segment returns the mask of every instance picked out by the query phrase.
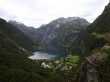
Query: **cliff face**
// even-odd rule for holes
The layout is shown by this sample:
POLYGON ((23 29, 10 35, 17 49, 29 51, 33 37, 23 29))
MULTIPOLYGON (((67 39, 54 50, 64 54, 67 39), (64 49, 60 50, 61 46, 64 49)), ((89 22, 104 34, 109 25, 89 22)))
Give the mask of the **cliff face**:
MULTIPOLYGON (((73 49, 73 51, 79 52, 79 54, 81 50, 80 49, 80 42, 86 37, 81 37, 84 35, 86 35, 86 31, 85 30, 89 24, 85 19, 77 17, 71 17, 67 18, 60 18, 53 21, 46 25, 44 25, 37 29, 37 33, 36 34, 38 35, 36 35, 40 43, 39 42, 40 48, 40 49, 48 52, 63 53, 72 53, 70 52, 71 50, 69 49, 73 49), (74 45, 74 48, 73 47, 74 45)), ((83 45, 82 42, 81 44, 83 45)))

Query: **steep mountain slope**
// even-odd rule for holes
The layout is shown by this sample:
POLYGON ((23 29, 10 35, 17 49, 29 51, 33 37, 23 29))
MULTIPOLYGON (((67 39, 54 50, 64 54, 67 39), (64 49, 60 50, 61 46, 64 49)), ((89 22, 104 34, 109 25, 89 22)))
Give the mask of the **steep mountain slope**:
POLYGON ((32 40, 35 42, 36 42, 37 30, 37 29, 33 27, 29 27, 25 25, 22 23, 17 22, 12 20, 10 20, 9 23, 16 27, 21 31, 32 40))
POLYGON ((34 42, 21 31, 16 27, 2 19, 0 19, 0 29, 3 33, 4 31, 4 35, 5 34, 12 39, 19 45, 26 49, 30 50, 31 51, 35 49, 33 48, 35 44, 34 43, 34 42))
POLYGON ((7 37, 7 34, 4 34, 4 32, 0 30, 0 81, 7 82, 20 82, 18 81, 22 82, 26 81, 28 82, 37 81, 35 82, 39 81, 40 75, 36 74, 37 73, 32 73, 32 71, 35 67, 37 70, 37 66, 36 63, 33 62, 27 58, 27 54, 28 55, 30 54, 28 53, 27 52, 22 50, 22 47, 18 46, 14 41, 7 37))
MULTIPOLYGON (((46 25, 44 25, 37 29, 37 35, 36 35, 40 43, 40 49, 46 51, 53 52, 57 53, 55 52, 66 54, 71 52, 66 50, 72 47, 69 45, 74 44, 75 44, 76 41, 77 43, 80 36, 80 32, 81 30, 82 32, 81 31, 82 35, 84 31, 85 32, 86 27, 90 24, 85 20, 85 19, 77 17, 71 17, 67 18, 60 18, 53 21, 46 25), (66 43, 68 44, 65 44, 66 43)), ((74 47, 78 44, 72 46, 74 46, 74 47)), ((73 51, 75 51, 74 49, 73 51)), ((80 52, 79 50, 78 52, 80 52)))
POLYGON ((85 82, 87 79, 87 81, 100 82, 110 82, 110 2, 105 8, 102 14, 91 24, 90 25, 88 29, 90 36, 91 34, 94 38, 95 37, 96 40, 98 40, 98 44, 96 41, 95 45, 101 45, 99 46, 95 46, 92 50, 89 57, 86 58, 86 62, 84 62, 84 64, 82 66, 81 77, 79 78, 80 80, 80 82, 85 82))
POLYGON ((103 13, 98 17, 97 18, 89 27, 88 30, 92 32, 92 31, 101 33, 106 32, 110 32, 110 21, 109 23, 110 17, 110 2, 105 8, 103 13))
POLYGON ((110 3, 106 6, 105 7, 105 8, 101 15, 97 17, 95 21, 91 24, 88 26, 87 30, 91 36, 92 34, 93 38, 94 36, 96 40, 94 48, 95 47, 103 47, 103 46, 107 41, 108 43, 109 38, 106 37, 109 37, 110 29, 110 21, 109 23, 110 19, 110 3))

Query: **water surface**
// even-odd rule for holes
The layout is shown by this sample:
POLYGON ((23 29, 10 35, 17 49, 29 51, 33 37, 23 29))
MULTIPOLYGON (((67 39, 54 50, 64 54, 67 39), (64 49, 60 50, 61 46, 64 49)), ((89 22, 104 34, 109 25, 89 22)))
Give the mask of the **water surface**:
POLYGON ((29 57, 29 58, 34 60, 45 59, 54 59, 58 57, 60 55, 56 54, 52 54, 44 52, 36 51, 38 52, 34 52, 32 56, 29 57))

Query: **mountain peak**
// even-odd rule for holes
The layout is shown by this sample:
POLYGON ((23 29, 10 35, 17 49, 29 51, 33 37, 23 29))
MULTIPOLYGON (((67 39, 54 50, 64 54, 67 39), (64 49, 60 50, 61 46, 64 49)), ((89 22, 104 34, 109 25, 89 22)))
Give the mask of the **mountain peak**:
POLYGON ((110 2, 105 8, 102 14, 99 16, 97 18, 90 26, 89 31, 92 31, 101 33, 110 32, 110 27, 109 29, 110 25, 110 21, 109 23, 110 19, 110 2))
POLYGON ((73 22, 77 21, 75 22, 83 22, 90 23, 88 21, 83 18, 79 17, 71 17, 63 18, 65 17, 61 17, 57 19, 56 19, 49 23, 53 23, 57 24, 55 23, 63 24, 73 22))

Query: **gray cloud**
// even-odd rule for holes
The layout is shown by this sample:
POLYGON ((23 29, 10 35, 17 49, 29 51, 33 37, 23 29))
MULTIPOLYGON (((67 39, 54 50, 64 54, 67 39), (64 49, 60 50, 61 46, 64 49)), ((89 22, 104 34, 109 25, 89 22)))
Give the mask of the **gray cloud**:
POLYGON ((55 19, 59 17, 69 17, 78 16, 86 18, 87 20, 91 22, 99 15, 100 15, 103 10, 105 5, 107 4, 109 0, 2 0, 0 2, 2 1, 2 3, 0 3, 0 18, 1 17, 5 18, 7 20, 15 20, 19 22, 22 22, 27 25, 32 26, 38 27, 39 26, 42 24, 44 24, 50 22, 50 21, 55 19))

